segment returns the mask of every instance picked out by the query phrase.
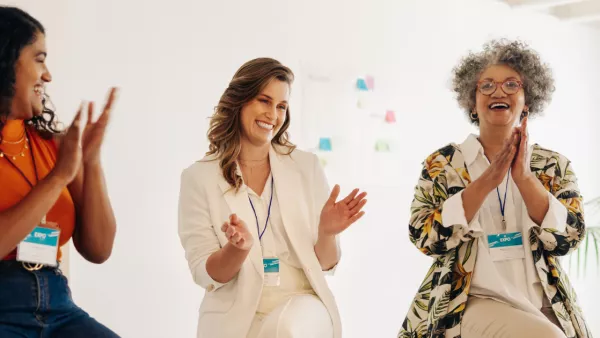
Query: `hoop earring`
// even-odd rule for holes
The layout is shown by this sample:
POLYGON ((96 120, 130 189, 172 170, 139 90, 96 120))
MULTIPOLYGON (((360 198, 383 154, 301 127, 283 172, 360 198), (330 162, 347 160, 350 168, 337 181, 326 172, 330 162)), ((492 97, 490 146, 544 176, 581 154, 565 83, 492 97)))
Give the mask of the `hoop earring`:
POLYGON ((529 113, 529 111, 528 110, 524 110, 521 114, 521 120, 525 118, 526 117, 528 117, 529 113))
POLYGON ((473 110, 470 114, 470 117, 472 121, 477 121, 478 119, 478 114, 474 111, 473 110))

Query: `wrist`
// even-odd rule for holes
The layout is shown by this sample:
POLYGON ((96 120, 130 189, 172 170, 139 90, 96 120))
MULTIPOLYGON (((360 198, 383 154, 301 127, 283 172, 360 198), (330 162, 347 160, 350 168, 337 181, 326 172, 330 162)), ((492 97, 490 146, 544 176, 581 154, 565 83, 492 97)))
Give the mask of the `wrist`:
MULTIPOLYGON (((331 234, 327 234, 319 230, 318 237, 317 241, 318 240, 320 242, 335 241, 335 235, 331 234)), ((321 225, 319 228, 321 229, 321 225)))
POLYGON ((101 160, 98 156, 98 158, 89 159, 89 160, 83 162, 84 170, 93 169, 99 169, 102 167, 101 164, 101 160))
POLYGON ((233 254, 247 254, 250 250, 252 246, 251 245, 247 248, 249 249, 244 249, 237 247, 233 244, 230 242, 228 242, 223 248, 225 249, 224 250, 233 254))
POLYGON ((69 182, 69 178, 64 175, 61 175, 59 171, 58 173, 56 170, 52 170, 46 177, 44 180, 45 181, 54 186, 58 186, 62 187, 66 186, 69 182))
POLYGON ((490 178, 488 173, 484 172, 480 177, 480 178, 474 181, 469 187, 473 187, 476 190, 480 192, 482 196, 486 196, 493 190, 497 187, 497 184, 490 178))
POLYGON ((513 175, 513 179, 515 183, 519 188, 525 185, 529 185, 529 184, 534 182, 538 180, 537 179, 536 176, 532 173, 530 173, 521 177, 514 177, 513 175))

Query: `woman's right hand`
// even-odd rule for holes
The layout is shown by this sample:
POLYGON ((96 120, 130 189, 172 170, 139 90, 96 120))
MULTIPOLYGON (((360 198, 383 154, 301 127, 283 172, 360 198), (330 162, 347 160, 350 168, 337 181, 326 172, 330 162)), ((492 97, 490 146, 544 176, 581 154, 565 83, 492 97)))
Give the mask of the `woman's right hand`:
POLYGON ((56 164, 52 172, 55 177, 57 177, 66 184, 71 183, 78 173, 81 166, 82 160, 81 135, 81 118, 83 107, 82 103, 72 123, 60 141, 60 145, 56 164))
POLYGON ((517 151, 517 146, 520 140, 518 134, 515 129, 510 137, 505 143, 501 151, 495 156, 490 165, 479 178, 466 187, 462 194, 462 201, 465 217, 468 223, 472 221, 478 210, 482 207, 483 202, 490 192, 497 188, 503 181, 509 169, 514 161, 517 151))
POLYGON ((502 149, 494 158, 488 168, 482 176, 488 184, 486 184, 490 191, 499 186, 503 181, 515 158, 520 140, 520 136, 516 128, 509 139, 505 141, 504 147, 502 149))
POLYGON ((225 234, 228 241, 235 247, 239 249, 244 251, 248 251, 252 248, 253 244, 253 238, 248 229, 244 221, 238 218, 237 214, 231 214, 228 222, 226 222, 222 225, 221 229, 225 234))

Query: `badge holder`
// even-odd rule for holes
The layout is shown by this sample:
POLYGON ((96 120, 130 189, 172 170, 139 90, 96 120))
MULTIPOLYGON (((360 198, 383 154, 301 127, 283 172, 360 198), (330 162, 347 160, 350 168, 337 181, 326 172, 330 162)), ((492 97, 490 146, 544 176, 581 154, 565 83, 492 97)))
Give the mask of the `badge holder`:
POLYGON ((60 234, 60 229, 45 227, 45 216, 40 225, 36 226, 32 232, 17 246, 17 261, 21 262, 23 267, 29 271, 37 271, 46 266, 57 267, 56 255, 57 256, 60 234))
POLYGON ((271 257, 263 257, 264 277, 264 286, 280 286, 280 273, 279 275, 280 269, 279 258, 271 257))
POLYGON ((501 261, 515 259, 521 259, 525 257, 525 254, 523 244, 523 237, 521 232, 512 232, 510 233, 492 234, 487 236, 488 240, 488 245, 490 250, 490 254, 493 261, 501 261))

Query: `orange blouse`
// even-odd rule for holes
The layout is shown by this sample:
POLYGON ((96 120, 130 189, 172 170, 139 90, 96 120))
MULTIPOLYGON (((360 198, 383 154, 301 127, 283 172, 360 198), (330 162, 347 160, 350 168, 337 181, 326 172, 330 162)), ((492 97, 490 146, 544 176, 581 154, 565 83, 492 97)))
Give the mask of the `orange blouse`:
MULTIPOLYGON (((37 168, 38 178, 41 180, 47 176, 54 167, 57 157, 57 145, 55 141, 43 139, 33 128, 26 127, 23 120, 8 120, 2 130, 2 141, 0 145, 0 150, 5 153, 4 157, 0 157, 0 211, 8 209, 19 203, 31 190, 30 184, 37 185, 34 167, 37 168), (29 135, 29 145, 32 151, 23 148, 25 143, 23 137, 29 135), (14 168, 6 157, 10 157, 12 161, 20 170, 22 174, 14 168), (23 174, 27 177, 29 183, 24 179, 23 174), (32 152, 35 160, 35 167, 32 157, 32 152)), ((66 244, 72 236, 76 221, 75 207, 69 190, 65 187, 54 205, 49 211, 46 217, 47 222, 56 222, 61 230, 59 242, 59 246, 66 244)), ((16 249, 3 259, 11 260, 16 258, 16 249)), ((60 262, 61 252, 59 248, 57 258, 60 262)))

